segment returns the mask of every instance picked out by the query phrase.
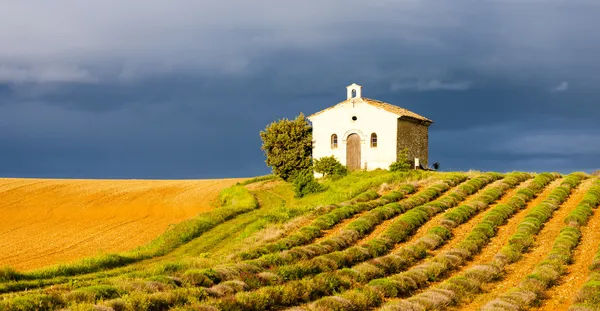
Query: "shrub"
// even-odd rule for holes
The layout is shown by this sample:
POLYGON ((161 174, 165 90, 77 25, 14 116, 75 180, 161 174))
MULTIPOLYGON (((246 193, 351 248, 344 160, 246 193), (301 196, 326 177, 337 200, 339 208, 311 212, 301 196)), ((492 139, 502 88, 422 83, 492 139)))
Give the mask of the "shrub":
POLYGON ((408 148, 405 148, 399 152, 397 157, 397 161, 392 163, 389 170, 393 172, 396 171, 406 171, 410 169, 411 167, 411 163, 408 158, 408 148))
POLYGON ((299 198, 309 194, 317 193, 325 190, 325 187, 317 182, 312 172, 308 170, 306 170, 297 174, 296 178, 295 178, 293 183, 294 187, 295 196, 299 198))
POLYGON ((274 173, 286 181, 294 180, 295 176, 303 170, 308 170, 311 165, 312 143, 312 128, 302 113, 294 120, 283 119, 268 125, 260 134, 263 143, 261 149, 266 153, 266 164, 272 168, 274 173))
POLYGON ((435 170, 438 170, 440 166, 440 163, 438 162, 434 162, 433 165, 432 165, 435 170))
POLYGON ((348 174, 347 168, 340 163, 333 155, 328 157, 324 157, 315 160, 314 167, 315 172, 323 174, 324 177, 335 177, 344 176, 348 174))

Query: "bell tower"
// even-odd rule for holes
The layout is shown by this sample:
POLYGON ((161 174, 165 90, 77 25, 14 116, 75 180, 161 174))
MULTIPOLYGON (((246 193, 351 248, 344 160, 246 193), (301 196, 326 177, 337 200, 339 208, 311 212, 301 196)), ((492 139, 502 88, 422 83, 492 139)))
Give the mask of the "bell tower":
POLYGON ((363 87, 355 83, 350 84, 352 85, 347 86, 347 100, 354 98, 361 98, 362 88, 363 87))

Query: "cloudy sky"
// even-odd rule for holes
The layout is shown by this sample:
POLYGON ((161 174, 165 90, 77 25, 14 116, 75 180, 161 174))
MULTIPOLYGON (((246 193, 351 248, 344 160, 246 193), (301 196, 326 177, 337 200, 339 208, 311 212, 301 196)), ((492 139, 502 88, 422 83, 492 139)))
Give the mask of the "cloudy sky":
POLYGON ((260 147, 259 131, 275 119, 313 113, 345 99, 345 86, 353 82, 363 85, 363 95, 402 106, 436 121, 430 128, 430 161, 439 161, 444 170, 592 171, 600 167, 600 0, 554 0, 452 1, 398 0, 345 1, 339 0, 285 2, 277 1, 184 1, 130 0, 126 1, 30 0, 18 1, 0 0, 0 177, 145 178, 200 178, 250 176, 268 173, 260 147))

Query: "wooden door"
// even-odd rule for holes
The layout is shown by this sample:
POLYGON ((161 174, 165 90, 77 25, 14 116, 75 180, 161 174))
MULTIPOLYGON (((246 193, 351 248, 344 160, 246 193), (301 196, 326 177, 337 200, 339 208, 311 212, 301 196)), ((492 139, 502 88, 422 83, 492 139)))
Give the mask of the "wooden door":
POLYGON ((346 152, 347 152, 346 163, 347 168, 351 171, 358 170, 361 168, 361 143, 360 136, 354 133, 347 137, 347 141, 346 152))

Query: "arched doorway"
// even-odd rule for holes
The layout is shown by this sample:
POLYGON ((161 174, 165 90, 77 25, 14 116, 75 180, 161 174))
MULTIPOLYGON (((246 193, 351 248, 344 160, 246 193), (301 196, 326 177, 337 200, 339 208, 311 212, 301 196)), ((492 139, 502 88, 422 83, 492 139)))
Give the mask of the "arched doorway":
POLYGON ((351 171, 358 170, 361 168, 361 140, 359 135, 355 133, 348 135, 347 139, 346 154, 347 152, 346 163, 347 168, 351 171))

